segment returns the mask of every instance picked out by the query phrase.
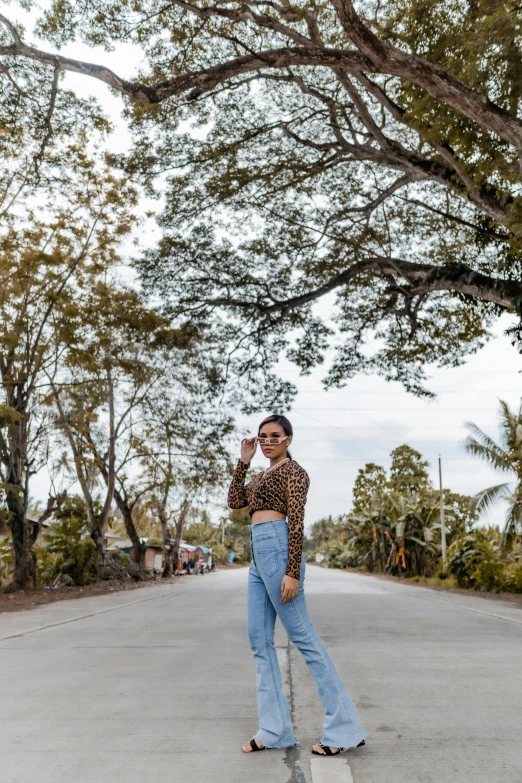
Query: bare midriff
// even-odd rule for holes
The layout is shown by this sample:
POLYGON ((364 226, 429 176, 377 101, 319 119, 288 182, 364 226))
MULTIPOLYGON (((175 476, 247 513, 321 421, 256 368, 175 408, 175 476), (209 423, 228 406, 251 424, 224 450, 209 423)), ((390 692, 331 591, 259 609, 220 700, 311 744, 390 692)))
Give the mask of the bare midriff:
POLYGON ((263 522, 274 520, 282 520, 286 519, 286 516, 280 512, 269 510, 260 510, 254 512, 252 516, 252 524, 254 525, 258 523, 263 522))

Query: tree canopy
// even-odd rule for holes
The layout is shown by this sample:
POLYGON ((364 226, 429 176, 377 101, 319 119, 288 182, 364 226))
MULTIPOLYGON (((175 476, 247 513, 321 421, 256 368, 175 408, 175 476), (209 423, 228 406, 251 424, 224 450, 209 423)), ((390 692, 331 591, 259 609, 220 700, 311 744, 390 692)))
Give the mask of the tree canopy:
POLYGON ((418 393, 426 393, 422 364, 456 365, 485 341, 492 321, 503 311, 522 313, 520 155, 522 148, 520 93, 521 24, 516 5, 479 0, 475 3, 414 2, 282 2, 173 2, 161 7, 149 1, 93 0, 89 5, 59 1, 40 17, 36 30, 56 51, 26 44, 22 30, 4 17, 1 53, 7 100, 19 100, 18 78, 53 81, 65 70, 86 74, 130 98, 126 111, 135 135, 134 152, 126 165, 151 184, 167 183, 167 203, 161 219, 164 240, 141 260, 140 268, 147 286, 164 297, 173 313, 191 309, 192 319, 211 328, 236 349, 234 355, 248 371, 259 372, 284 349, 305 373, 320 361, 328 344, 336 346, 336 357, 325 382, 338 386, 358 371, 376 371, 418 393), (59 55, 59 47, 76 39, 109 49, 121 42, 136 44, 142 57, 138 73, 116 74, 99 63, 83 62, 59 55), (312 305, 333 292, 325 313, 312 305))

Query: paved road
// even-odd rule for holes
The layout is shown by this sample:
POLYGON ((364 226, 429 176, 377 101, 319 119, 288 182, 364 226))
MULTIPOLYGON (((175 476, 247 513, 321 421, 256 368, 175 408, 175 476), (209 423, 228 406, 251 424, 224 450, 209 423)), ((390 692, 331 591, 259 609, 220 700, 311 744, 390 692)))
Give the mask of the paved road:
POLYGON ((184 578, 177 585, 63 602, 19 614, 0 614, 0 783, 134 783, 148 781, 243 783, 456 783, 522 783, 522 610, 503 603, 403 586, 381 580, 308 566, 305 583, 310 612, 360 711, 369 736, 366 747, 332 759, 315 758, 308 749, 321 735, 322 710, 313 682, 297 650, 290 645, 280 624, 276 625, 276 642, 300 748, 242 755, 240 745, 256 731, 255 670, 246 634, 246 568, 184 578))

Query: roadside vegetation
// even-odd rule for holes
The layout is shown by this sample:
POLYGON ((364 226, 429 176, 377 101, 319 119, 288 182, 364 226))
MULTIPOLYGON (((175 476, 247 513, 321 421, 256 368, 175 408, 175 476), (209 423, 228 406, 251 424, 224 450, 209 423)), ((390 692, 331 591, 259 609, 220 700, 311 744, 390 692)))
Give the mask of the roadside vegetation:
POLYGON ((331 517, 317 521, 311 528, 310 549, 326 557, 330 567, 362 569, 370 573, 386 574, 428 583, 445 583, 472 590, 513 593, 522 593, 522 531, 519 524, 520 460, 520 445, 522 441, 522 424, 520 412, 515 416, 505 403, 501 403, 501 417, 503 443, 500 447, 474 425, 469 425, 472 432, 466 443, 466 449, 472 454, 486 458, 502 471, 514 473, 517 481, 484 490, 474 497, 460 495, 446 488, 443 493, 447 551, 444 563, 442 555, 439 491, 430 482, 427 463, 418 452, 406 445, 400 446, 391 453, 391 465, 388 473, 380 466, 370 463, 359 471, 353 490, 353 506, 350 512, 335 519, 331 517), (479 526, 479 512, 501 498, 508 500, 507 518, 502 526, 485 527, 479 526))

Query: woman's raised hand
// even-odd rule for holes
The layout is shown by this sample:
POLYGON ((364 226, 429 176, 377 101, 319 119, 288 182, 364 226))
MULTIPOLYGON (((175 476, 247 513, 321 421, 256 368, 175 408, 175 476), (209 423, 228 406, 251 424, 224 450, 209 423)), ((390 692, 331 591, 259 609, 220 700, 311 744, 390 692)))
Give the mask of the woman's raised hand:
POLYGON ((250 463, 257 449, 257 445, 255 437, 250 438, 246 438, 242 439, 241 444, 241 460, 246 464, 250 463))

